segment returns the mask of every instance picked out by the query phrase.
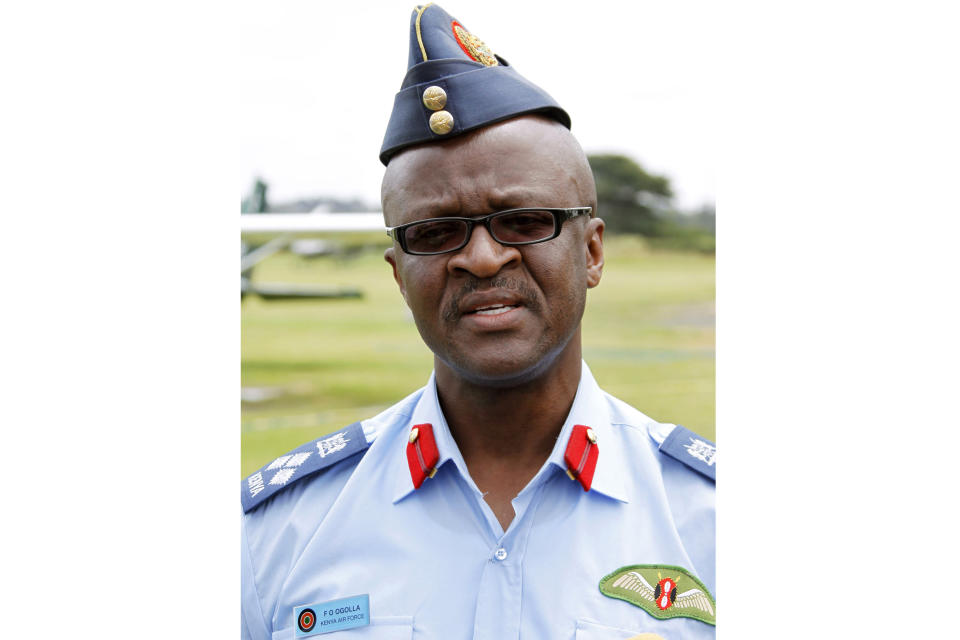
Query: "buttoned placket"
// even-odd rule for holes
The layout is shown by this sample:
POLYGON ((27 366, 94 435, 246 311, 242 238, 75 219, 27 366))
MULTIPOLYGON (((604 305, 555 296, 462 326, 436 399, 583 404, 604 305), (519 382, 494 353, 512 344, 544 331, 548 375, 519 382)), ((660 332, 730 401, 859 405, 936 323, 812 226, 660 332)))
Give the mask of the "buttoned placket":
POLYGON ((512 502, 515 516, 504 533, 492 510, 477 489, 474 496, 485 518, 492 545, 477 588, 477 601, 474 618, 474 640, 500 640, 508 638, 519 638, 522 608, 523 570, 527 544, 538 507, 542 499, 546 477, 557 470, 547 464, 512 502))
POLYGON ((521 492, 511 502, 515 515, 505 531, 473 480, 443 418, 437 416, 438 427, 437 434, 441 449, 448 451, 450 467, 445 471, 454 473, 466 500, 473 506, 472 512, 477 519, 478 533, 485 536, 488 550, 477 590, 477 598, 474 616, 474 640, 500 640, 519 637, 521 625, 523 574, 527 543, 546 487, 551 479, 562 473, 555 463, 546 462, 521 492))

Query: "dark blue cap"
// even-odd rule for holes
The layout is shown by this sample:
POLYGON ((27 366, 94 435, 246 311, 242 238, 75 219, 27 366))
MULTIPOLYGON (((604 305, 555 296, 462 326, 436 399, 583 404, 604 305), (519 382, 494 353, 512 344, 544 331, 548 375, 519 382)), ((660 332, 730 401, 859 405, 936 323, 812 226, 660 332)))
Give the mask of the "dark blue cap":
POLYGON ((501 121, 524 114, 539 113, 558 121, 568 128, 572 125, 569 116, 550 95, 524 78, 500 56, 492 53, 486 45, 437 5, 428 4, 414 9, 411 19, 408 70, 395 100, 380 154, 380 161, 386 166, 391 157, 406 147, 430 141, 441 141, 501 121))

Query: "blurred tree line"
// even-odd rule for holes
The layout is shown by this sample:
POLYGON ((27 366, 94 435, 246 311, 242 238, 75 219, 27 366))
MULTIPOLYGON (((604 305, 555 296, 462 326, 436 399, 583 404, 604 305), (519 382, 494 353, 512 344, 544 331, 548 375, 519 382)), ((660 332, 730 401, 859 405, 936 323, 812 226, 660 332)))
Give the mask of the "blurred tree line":
POLYGON ((607 233, 630 233, 642 235, 655 247, 715 253, 715 205, 707 205, 696 211, 680 212, 673 205, 673 193, 668 177, 650 174, 628 156, 611 154, 588 155, 596 184, 599 213, 606 223, 607 233))

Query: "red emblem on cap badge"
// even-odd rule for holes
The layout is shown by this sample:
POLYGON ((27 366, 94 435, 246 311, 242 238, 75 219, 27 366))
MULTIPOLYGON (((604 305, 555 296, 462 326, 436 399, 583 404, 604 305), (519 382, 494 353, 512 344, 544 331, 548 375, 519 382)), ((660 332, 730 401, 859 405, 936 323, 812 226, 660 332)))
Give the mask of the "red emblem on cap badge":
POLYGON ((451 24, 452 31, 458 43, 463 50, 470 58, 487 66, 498 66, 498 61, 493 53, 485 43, 465 29, 459 22, 453 21, 451 24))

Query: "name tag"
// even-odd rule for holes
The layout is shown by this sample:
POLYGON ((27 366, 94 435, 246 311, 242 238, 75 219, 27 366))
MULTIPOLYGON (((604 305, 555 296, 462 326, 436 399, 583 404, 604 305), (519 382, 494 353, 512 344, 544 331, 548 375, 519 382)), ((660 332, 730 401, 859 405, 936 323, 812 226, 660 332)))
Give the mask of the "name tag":
POLYGON ((330 632, 343 630, 370 624, 369 599, 368 594, 364 594, 316 604, 294 607, 294 622, 295 638, 302 638, 330 632))

